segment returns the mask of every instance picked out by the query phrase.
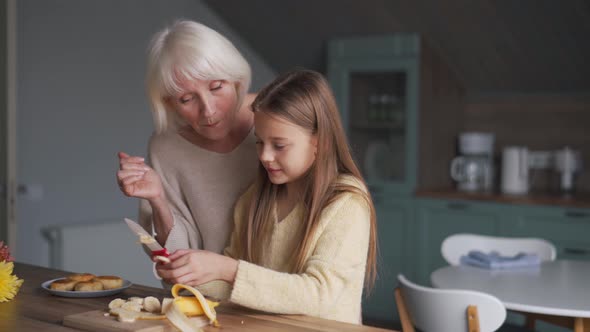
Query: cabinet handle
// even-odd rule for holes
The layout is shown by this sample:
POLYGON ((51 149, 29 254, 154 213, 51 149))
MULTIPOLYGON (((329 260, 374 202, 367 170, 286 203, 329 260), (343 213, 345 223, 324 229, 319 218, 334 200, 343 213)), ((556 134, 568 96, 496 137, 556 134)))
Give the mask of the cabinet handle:
POLYGON ((563 251, 565 254, 584 255, 589 254, 590 252, 590 250, 589 249, 579 248, 564 248, 563 251))
POLYGON ((448 203, 447 206, 449 209, 458 210, 464 210, 468 208, 469 206, 468 204, 462 203, 448 203))
POLYGON ((575 211, 566 211, 565 214, 566 217, 575 218, 583 218, 588 216, 588 214, 583 212, 575 211))

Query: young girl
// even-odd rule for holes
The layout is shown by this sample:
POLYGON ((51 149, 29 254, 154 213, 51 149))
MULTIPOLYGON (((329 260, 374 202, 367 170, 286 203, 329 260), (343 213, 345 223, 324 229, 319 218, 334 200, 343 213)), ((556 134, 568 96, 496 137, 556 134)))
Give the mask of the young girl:
POLYGON ((201 250, 178 250, 170 256, 172 262, 158 267, 159 274, 166 282, 196 285, 207 295, 229 300, 240 305, 269 312, 288 314, 303 314, 360 324, 363 285, 372 286, 376 270, 376 228, 374 207, 361 175, 351 156, 332 93, 325 79, 315 71, 297 70, 282 75, 259 93, 252 105, 260 166, 257 180, 237 202, 234 211, 235 227, 224 256, 201 250))

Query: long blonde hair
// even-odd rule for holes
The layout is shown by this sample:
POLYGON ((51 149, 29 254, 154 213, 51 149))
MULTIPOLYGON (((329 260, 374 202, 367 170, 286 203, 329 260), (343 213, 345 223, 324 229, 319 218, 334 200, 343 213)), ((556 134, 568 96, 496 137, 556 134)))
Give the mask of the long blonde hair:
MULTIPOLYGON (((253 112, 263 112, 286 120, 307 130, 312 134, 317 136, 317 156, 312 168, 305 174, 303 201, 305 205, 303 220, 304 224, 299 243, 294 253, 291 265, 292 273, 302 272, 307 254, 311 249, 313 235, 318 227, 322 210, 341 194, 351 192, 362 195, 370 209, 370 236, 365 279, 365 283, 369 289, 373 286, 376 275, 376 260, 377 252, 375 211, 369 192, 350 185, 337 182, 339 175, 351 175, 364 184, 361 174, 352 157, 333 94, 327 82, 321 74, 313 71, 300 69, 288 72, 278 77, 258 94, 252 105, 253 112)), ((284 185, 274 185, 269 179, 264 168, 261 164, 248 212, 248 221, 242 224, 240 244, 242 259, 255 263, 260 263, 264 245, 269 237, 274 223, 274 206, 278 193, 284 189, 284 185)))

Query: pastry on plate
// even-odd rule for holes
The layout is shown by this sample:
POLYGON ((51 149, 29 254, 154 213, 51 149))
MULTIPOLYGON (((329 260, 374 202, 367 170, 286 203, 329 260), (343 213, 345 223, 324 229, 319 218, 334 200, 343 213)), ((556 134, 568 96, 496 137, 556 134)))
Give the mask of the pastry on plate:
POLYGON ((99 281, 94 280, 90 281, 85 281, 76 283, 75 288, 74 286, 75 291, 83 291, 81 292, 88 291, 100 291, 104 289, 104 288, 103 284, 99 281))
POLYGON ((63 291, 72 291, 77 283, 77 281, 66 278, 65 279, 61 279, 53 281, 50 285, 50 289, 54 290, 63 291))
POLYGON ((96 277, 95 275, 88 273, 82 273, 78 274, 73 274, 67 277, 70 279, 79 282, 86 282, 90 281, 96 277))
POLYGON ((105 290, 114 289, 119 288, 123 286, 123 279, 117 276, 99 276, 94 279, 102 283, 105 290))

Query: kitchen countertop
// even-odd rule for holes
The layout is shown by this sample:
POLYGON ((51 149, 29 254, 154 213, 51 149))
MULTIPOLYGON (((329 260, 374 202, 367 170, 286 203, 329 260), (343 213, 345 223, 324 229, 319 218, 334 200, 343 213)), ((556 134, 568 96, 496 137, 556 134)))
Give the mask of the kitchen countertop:
POLYGON ((451 188, 443 189, 424 189, 416 191, 415 196, 421 198, 453 199, 468 200, 486 202, 512 204, 535 205, 551 206, 571 208, 590 208, 590 193, 583 193, 571 195, 564 195, 545 193, 531 193, 524 195, 511 195, 494 192, 489 193, 479 192, 472 193, 459 191, 451 188))
MULTIPOLYGON (((154 296, 160 298, 171 297, 170 292, 162 289, 138 285, 133 285, 121 293, 111 296, 92 298, 68 298, 51 295, 40 286, 45 281, 66 276, 68 272, 15 262, 14 274, 25 281, 15 299, 0 304, 0 331, 17 331, 21 332, 36 331, 78 331, 62 325, 64 316, 96 310, 106 310, 110 301, 116 298, 121 298, 154 296)), ((236 330, 263 331, 332 331, 369 332, 390 331, 383 329, 344 323, 335 321, 300 315, 278 315, 263 313, 225 303, 216 308, 221 329, 210 326, 203 328, 204 331, 232 331, 236 330)))

